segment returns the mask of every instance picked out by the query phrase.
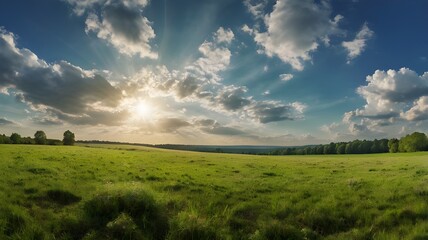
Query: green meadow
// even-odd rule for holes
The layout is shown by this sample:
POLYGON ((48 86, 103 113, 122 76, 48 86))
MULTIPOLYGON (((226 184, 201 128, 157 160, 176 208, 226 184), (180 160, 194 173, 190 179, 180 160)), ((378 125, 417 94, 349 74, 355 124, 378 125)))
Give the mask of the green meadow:
POLYGON ((428 153, 351 155, 267 156, 204 153, 178 151, 122 145, 39 146, 33 145, 0 145, 0 239, 333 239, 428 239, 428 153))

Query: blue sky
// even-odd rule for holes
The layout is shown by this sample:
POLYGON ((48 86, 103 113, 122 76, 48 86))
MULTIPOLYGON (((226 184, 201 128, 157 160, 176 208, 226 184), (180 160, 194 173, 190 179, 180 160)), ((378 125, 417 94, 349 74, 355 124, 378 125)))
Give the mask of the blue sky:
POLYGON ((400 0, 384 1, 257 0, 185 0, 181 1, 163 0, 45 0, 41 1, 5 0, 0 5, 0 133, 30 135, 41 128, 50 137, 60 138, 63 131, 69 129, 75 132, 78 139, 96 139, 151 143, 289 145, 307 144, 401 136, 414 131, 426 132, 428 115, 428 37, 426 25, 428 2, 422 0, 408 1, 400 0))

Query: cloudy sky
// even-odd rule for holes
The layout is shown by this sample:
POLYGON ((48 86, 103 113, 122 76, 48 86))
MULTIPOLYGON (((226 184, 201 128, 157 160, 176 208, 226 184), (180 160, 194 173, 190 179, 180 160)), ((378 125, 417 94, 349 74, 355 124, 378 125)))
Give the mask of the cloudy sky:
POLYGON ((62 133, 69 128, 78 138, 149 143, 293 145, 401 136, 414 131, 428 132, 428 0, 411 0, 372 1, 366 0, 167 0, 5 0, 0 3, 0 133, 18 132, 25 136, 32 136, 36 130, 44 130, 50 138, 61 138, 62 133))

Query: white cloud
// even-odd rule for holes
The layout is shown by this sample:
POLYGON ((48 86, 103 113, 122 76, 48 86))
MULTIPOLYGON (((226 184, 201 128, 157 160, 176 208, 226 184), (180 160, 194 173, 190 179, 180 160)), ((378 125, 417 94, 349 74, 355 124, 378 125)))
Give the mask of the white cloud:
POLYGON ((266 5, 267 1, 265 0, 260 1, 244 0, 244 4, 247 8, 250 13, 256 18, 262 18, 264 13, 264 9, 266 5), (252 3, 252 2, 256 2, 257 3, 252 3))
POLYGON ((280 75, 279 76, 282 81, 290 81, 294 76, 291 74, 282 74, 280 75))
POLYGON ((357 91, 366 101, 366 105, 361 109, 356 110, 355 113, 358 116, 362 116, 376 118, 389 118, 398 116, 403 109, 421 96, 428 95, 428 73, 424 73, 421 77, 415 72, 407 68, 402 68, 398 71, 392 70, 384 71, 376 70, 372 76, 368 76, 366 80, 369 83, 365 86, 358 87, 357 91))
POLYGON ((39 58, 34 53, 27 49, 21 49, 16 47, 14 35, 0 28, 0 58, 2 63, 0 66, 0 88, 8 88, 13 89, 16 99, 29 105, 32 110, 45 113, 48 116, 68 122, 76 124, 87 124, 94 125, 98 124, 109 125, 115 125, 120 123, 123 119, 127 117, 127 113, 116 109, 122 98, 120 90, 111 85, 110 82, 96 71, 88 71, 64 61, 59 62, 54 64, 50 64, 39 58))
POLYGON ((134 1, 114 2, 109 1, 102 7, 101 19, 94 13, 89 14, 86 21, 86 33, 92 32, 96 33, 99 38, 105 40, 118 50, 121 53, 129 56, 138 55, 142 58, 148 57, 154 59, 158 57, 157 53, 152 51, 150 44, 150 42, 156 35, 148 19, 141 14, 140 5, 135 5, 134 1))
POLYGON ((226 29, 226 30, 222 27, 220 27, 214 35, 217 42, 218 43, 225 43, 230 44, 234 38, 234 34, 232 30, 230 29, 226 29))
POLYGON ((415 129, 411 125, 417 125, 428 119, 428 71, 419 76, 416 72, 407 68, 402 68, 399 70, 390 70, 386 71, 376 70, 374 74, 366 77, 367 85, 358 87, 356 92, 365 100, 366 104, 362 107, 345 113, 343 117, 342 124, 348 128, 348 132, 354 136, 366 138, 371 138, 390 135, 397 138, 396 134, 399 133, 399 129, 415 129))
POLYGON ((232 55, 230 51, 227 47, 221 47, 216 44, 212 42, 206 41, 200 45, 199 50, 203 57, 198 58, 194 63, 186 68, 189 71, 195 72, 198 75, 208 80, 216 82, 220 80, 219 72, 226 70, 230 64, 230 60, 232 55))
POLYGON ((331 12, 331 8, 328 2, 324 1, 317 3, 312 0, 278 0, 275 5, 272 12, 265 16, 264 22, 267 28, 267 32, 262 32, 255 28, 251 31, 244 25, 243 30, 252 34, 256 43, 262 47, 260 51, 271 57, 276 56, 280 58, 283 62, 288 63, 295 69, 300 71, 304 69, 304 62, 311 60, 310 53, 316 51, 320 42, 329 43, 329 36, 339 33, 338 22, 344 17, 337 15, 332 21, 330 18, 331 12))
POLYGON ((415 101, 413 107, 411 108, 406 112, 402 114, 402 118, 403 116, 406 120, 413 121, 427 120, 428 118, 428 96, 423 96, 421 97, 415 101))
POLYGON ((373 36, 374 32, 368 28, 367 23, 364 23, 363 27, 361 29, 357 34, 354 40, 350 41, 346 41, 342 42, 342 46, 346 49, 348 53, 347 57, 348 59, 347 63, 350 64, 351 60, 357 57, 365 50, 367 43, 368 40, 373 36))
POLYGON ((253 30, 252 28, 251 28, 246 24, 242 26, 241 30, 244 32, 252 35, 254 31, 253 30))
POLYGON ((96 5, 102 6, 107 3, 114 3, 121 2, 127 6, 134 6, 143 8, 150 2, 147 0, 64 0, 74 7, 74 9, 73 9, 76 14, 80 16, 84 14, 88 9, 93 9, 96 5))

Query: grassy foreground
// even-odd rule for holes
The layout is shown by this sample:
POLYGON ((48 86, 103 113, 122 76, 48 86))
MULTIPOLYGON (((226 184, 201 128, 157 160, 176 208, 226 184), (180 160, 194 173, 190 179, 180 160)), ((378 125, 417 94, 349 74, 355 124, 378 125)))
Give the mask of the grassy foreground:
POLYGON ((120 145, 60 146, 0 145, 0 239, 389 239, 428 239, 428 153, 318 156, 284 156, 278 157, 186 152, 120 145))

